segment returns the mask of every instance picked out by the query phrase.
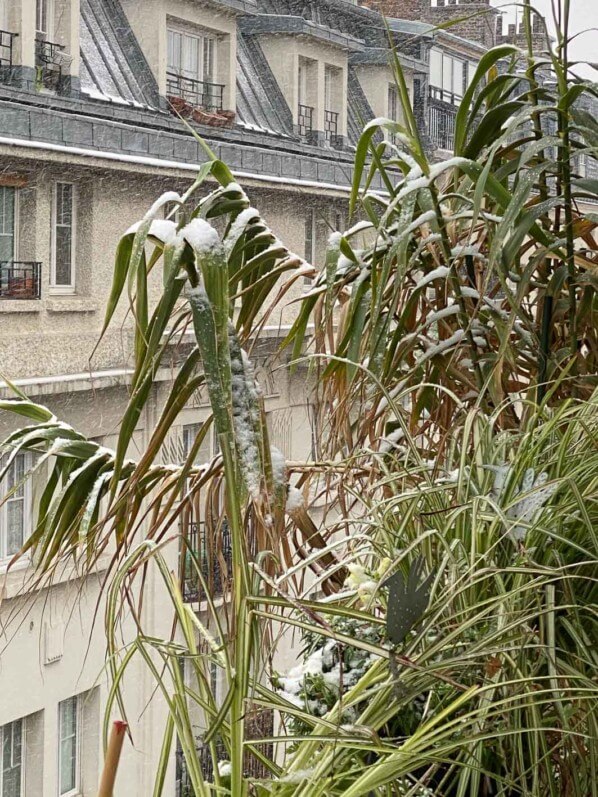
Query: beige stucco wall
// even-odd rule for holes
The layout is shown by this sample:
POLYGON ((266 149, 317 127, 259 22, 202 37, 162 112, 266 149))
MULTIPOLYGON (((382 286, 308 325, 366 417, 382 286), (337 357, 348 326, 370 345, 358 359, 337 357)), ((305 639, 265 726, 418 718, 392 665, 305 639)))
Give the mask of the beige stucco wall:
MULTIPOLYGON (((355 65, 355 72, 361 86, 376 117, 389 117, 388 96, 389 85, 397 84, 392 70, 388 65, 355 65)), ((403 73, 411 101, 413 98, 413 74, 411 70, 404 69, 403 73)))
MULTIPOLYGON (((57 163, 13 159, 5 162, 4 171, 30 175, 28 185, 20 190, 20 211, 19 259, 42 262, 42 301, 0 300, 0 343, 3 373, 14 379, 38 376, 81 373, 86 371, 129 367, 131 363, 130 354, 132 322, 124 299, 103 341, 90 362, 90 358, 99 338, 112 279, 115 252, 121 235, 145 214, 157 197, 167 190, 184 191, 192 182, 192 174, 186 178, 84 168, 57 163), (74 183, 77 191, 76 286, 74 295, 52 295, 49 286, 51 247, 51 202, 56 180, 67 180, 74 183)), ((295 253, 304 256, 306 214, 315 208, 317 245, 321 266, 327 237, 334 227, 336 213, 346 216, 346 200, 317 195, 315 190, 287 191, 282 187, 246 187, 250 200, 258 208, 277 236, 295 253)), ((288 305, 271 318, 270 324, 290 323, 296 312, 296 307, 288 305)), ((287 298, 297 298, 305 288, 301 277, 287 298)), ((158 272, 153 280, 153 299, 157 300, 160 281, 158 272)))
POLYGON ((298 75, 299 59, 304 58, 313 62, 313 76, 308 83, 308 94, 309 102, 315 109, 314 129, 324 131, 324 110, 334 110, 339 112, 339 135, 345 136, 347 132, 347 79, 348 59, 347 52, 341 48, 328 45, 322 42, 301 37, 280 35, 265 35, 260 37, 260 44, 292 113, 294 124, 298 119, 298 75), (335 83, 335 108, 324 109, 324 77, 326 65, 334 67, 340 71, 339 79, 335 83))
MULTIPOLYGON (((0 655, 3 696, 0 706, 0 725, 35 714, 38 722, 31 722, 27 754, 27 778, 24 797, 55 797, 57 772, 57 702, 77 694, 92 692, 86 718, 85 742, 81 752, 83 797, 94 797, 102 759, 99 732, 106 705, 108 681, 105 671, 104 603, 99 584, 105 573, 106 559, 98 575, 84 580, 70 577, 71 569, 65 567, 56 586, 14 597, 32 571, 19 569, 0 582, 3 586, 0 621, 11 643, 0 655), (63 655, 55 662, 45 663, 45 635, 49 626, 62 640, 63 655)), ((126 741, 117 786, 133 795, 151 794, 167 710, 159 692, 147 703, 155 685, 146 667, 134 664, 124 682, 124 693, 134 745, 126 741)), ((266 411, 276 418, 273 442, 281 447, 290 461, 308 458, 311 450, 310 395, 306 371, 301 368, 292 376, 279 360, 277 371, 265 373, 266 362, 255 358, 264 394, 266 411)), ((107 445, 114 446, 119 423, 127 398, 126 386, 64 392, 64 386, 55 385, 52 393, 47 385, 42 396, 33 391, 33 397, 45 404, 60 418, 107 445)), ((156 568, 148 574, 142 620, 145 629, 159 637, 169 638, 172 612, 156 568)), ((129 455, 135 457, 147 444, 161 405, 172 386, 170 381, 156 381, 153 394, 139 421, 129 455)), ((177 420, 177 425, 202 422, 211 412, 205 401, 190 403, 177 420)), ((178 564, 178 542, 175 538, 162 552, 170 568, 176 572, 178 564)), ((0 436, 24 423, 3 412, 0 416, 0 436)), ((175 769, 173 749, 164 797, 174 797, 175 769)), ((132 625, 126 621, 118 628, 124 642, 132 637, 132 625)), ((281 671, 295 654, 286 650, 279 659, 281 671)), ((276 350, 276 338, 261 353, 265 359, 276 350)), ((40 473, 34 490, 38 497, 44 479, 40 473)))

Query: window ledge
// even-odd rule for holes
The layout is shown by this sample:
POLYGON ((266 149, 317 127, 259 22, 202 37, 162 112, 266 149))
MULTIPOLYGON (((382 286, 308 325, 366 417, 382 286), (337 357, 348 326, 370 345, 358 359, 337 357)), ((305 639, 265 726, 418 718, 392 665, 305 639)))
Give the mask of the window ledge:
POLYGON ((77 298, 70 296, 60 297, 62 298, 55 297, 47 300, 46 304, 46 308, 49 313, 87 313, 96 312, 98 308, 98 304, 96 300, 87 298, 77 298))
POLYGON ((41 309, 41 301, 38 299, 22 299, 18 300, 2 299, 0 301, 0 313, 8 314, 15 313, 38 313, 41 309))

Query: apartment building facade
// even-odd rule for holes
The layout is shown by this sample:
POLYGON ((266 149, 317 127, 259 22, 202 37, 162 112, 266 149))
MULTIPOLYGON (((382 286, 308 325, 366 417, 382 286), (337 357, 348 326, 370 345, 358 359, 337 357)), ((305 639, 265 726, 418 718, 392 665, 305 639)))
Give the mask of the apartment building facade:
MULTIPOLYGON (((415 20, 389 19, 388 26, 379 12, 343 0, 55 0, 0 0, 0 372, 75 428, 111 447, 127 400, 131 374, 132 322, 124 313, 117 318, 97 348, 118 239, 165 190, 186 190, 207 156, 179 116, 196 129, 212 149, 231 168, 275 233, 294 251, 319 266, 329 233, 345 227, 354 148, 364 123, 376 117, 402 118, 389 57, 389 34, 399 54, 416 111, 432 147, 450 149, 451 119, 483 46, 415 20)), ((107 694, 101 584, 104 570, 84 578, 67 562, 50 584, 32 587, 33 569, 23 561, 1 579, 0 635, 0 797, 47 797, 95 794, 101 763, 101 725, 107 694)), ((271 369, 269 362, 291 310, 272 321, 254 356, 274 442, 288 458, 299 459, 310 454, 310 399, 303 374, 271 369)), ((126 744, 120 775, 130 794, 149 795, 162 743, 165 709, 159 700, 148 701, 153 685, 142 669, 126 683, 133 744, 126 744)), ((22 480, 31 463, 19 457, 2 489, 0 509, 0 562, 3 568, 32 531, 39 483, 22 480)), ((163 455, 178 462, 208 413, 205 397, 197 395, 184 410, 163 455)), ((172 379, 171 369, 156 378, 152 400, 138 423, 131 457, 143 449, 172 379)), ((165 599, 157 583, 143 610, 156 635, 170 633, 161 608, 165 599)), ((184 782, 174 749, 166 794, 183 796, 184 782)), ((183 581, 187 600, 202 609, 196 583, 183 581)), ((16 423, 5 412, 0 417, 2 438, 16 423)), ((200 522, 191 529, 198 551, 204 545, 200 522)), ((214 454, 214 442, 205 445, 204 458, 214 454)), ((178 552, 173 546, 172 567, 178 568, 178 552)))

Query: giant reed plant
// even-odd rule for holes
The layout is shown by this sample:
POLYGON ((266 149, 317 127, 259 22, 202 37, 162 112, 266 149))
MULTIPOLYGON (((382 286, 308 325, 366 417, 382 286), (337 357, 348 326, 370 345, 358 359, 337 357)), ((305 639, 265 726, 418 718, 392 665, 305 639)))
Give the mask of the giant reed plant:
MULTIPOLYGON (((454 159, 431 163, 419 136, 398 60, 394 63, 407 123, 377 122, 367 127, 358 146, 352 204, 363 220, 345 234, 332 237, 325 265, 299 311, 288 341, 318 377, 320 461, 294 465, 301 494, 327 499, 319 526, 271 454, 261 400, 246 353, 292 284, 312 269, 277 240, 226 167, 212 157, 184 196, 166 194, 120 242, 106 319, 108 326, 119 303, 127 301, 135 323, 135 370, 115 452, 97 445, 20 393, 0 406, 34 421, 5 440, 9 460, 21 450, 36 452, 35 472, 50 466, 36 526, 24 549, 33 553, 40 578, 72 556, 87 568, 108 552, 106 635, 112 685, 107 710, 127 714, 124 680, 133 660, 147 666, 169 711, 154 793, 162 794, 175 736, 184 756, 192 794, 339 796, 344 795, 585 795, 597 792, 595 615, 597 546, 596 277, 595 217, 581 202, 597 196, 595 182, 575 177, 575 154, 596 154, 597 123, 579 104, 595 87, 570 80, 565 32, 548 59, 557 85, 541 76, 548 60, 504 46, 485 54, 457 116, 454 159), (190 505, 222 489, 233 555, 226 620, 212 598, 198 556, 187 556, 207 596, 207 624, 182 599, 179 576, 170 570, 164 547, 179 543, 178 524, 190 505), (285 674, 270 678, 270 654, 280 631, 294 628, 331 654, 324 677, 339 699, 318 712, 304 690, 280 691, 285 674), (411 568, 417 560, 434 579, 428 608, 404 640, 394 647, 385 636, 387 597, 380 577, 411 568), (132 437, 160 365, 169 361, 172 345, 187 327, 194 332, 147 448, 137 462, 128 458, 132 437), (199 387, 206 387, 212 410, 184 464, 162 462, 160 452, 182 409, 199 387), (157 638, 143 625, 141 608, 148 567, 166 588, 176 632, 170 640, 157 638), (282 726, 269 741, 249 738, 246 719, 255 708, 274 710, 282 726), (210 778, 198 759, 192 713, 198 707, 206 718, 202 743, 214 759, 210 778), (195 467, 196 452, 213 424, 221 452, 209 466, 195 467), (136 619, 136 633, 123 644, 116 631, 126 605, 136 619), (341 661, 360 650, 360 678, 344 682, 341 661), (164 202, 174 202, 184 210, 180 223, 155 218, 164 202), (225 698, 217 702, 209 674, 214 666, 224 673, 225 698), (161 269, 161 298, 150 308, 148 279, 161 269), (267 777, 246 777, 248 757, 259 760, 267 777), (368 192, 370 175, 381 173, 387 193, 368 192), (219 187, 200 197, 206 178, 218 180, 219 187), (306 340, 308 322, 316 318, 314 341, 306 340), (377 139, 379 128, 394 133, 392 142, 377 139), (303 538, 296 551, 290 542, 297 527, 303 538), (219 218, 222 238, 209 224, 219 218), (274 757, 258 741, 274 744, 274 757)), ((222 517, 206 516, 217 558, 222 517)))

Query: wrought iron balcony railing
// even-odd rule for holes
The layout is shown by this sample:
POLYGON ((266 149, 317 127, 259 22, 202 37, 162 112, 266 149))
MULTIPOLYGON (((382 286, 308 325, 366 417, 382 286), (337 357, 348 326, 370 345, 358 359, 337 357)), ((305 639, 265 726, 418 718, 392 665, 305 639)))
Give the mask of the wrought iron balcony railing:
POLYGON ((334 147, 337 144, 338 138, 338 127, 339 113, 333 111, 325 110, 325 123, 324 121, 325 136, 327 143, 334 147))
POLYGON ((445 89, 433 86, 429 86, 429 98, 432 100, 436 100, 453 105, 459 105, 462 99, 462 95, 445 90, 445 89))
POLYGON ((313 126, 314 108, 310 106, 299 104, 298 107, 298 132, 300 137, 305 140, 310 140, 313 132, 313 126))
MULTIPOLYGON (((262 738, 272 737, 274 732, 274 720, 273 711, 269 709, 247 711, 245 718, 245 735, 248 740, 258 740, 262 738)), ((195 793, 189 776, 185 759, 182 749, 177 746, 176 757, 176 797, 194 797, 195 793)), ((244 755, 244 777, 255 779, 264 779, 269 777, 270 773, 266 766, 247 750, 244 755)), ((209 746, 198 740, 197 748, 197 756, 205 782, 212 782, 214 778, 214 766, 209 746)), ((230 757, 224 744, 219 739, 216 743, 217 761, 224 761, 230 757)), ((260 752, 268 758, 273 759, 273 745, 269 743, 256 745, 260 752)))
POLYGON ((0 261, 0 299, 39 299, 41 295, 41 263, 26 261, 0 261))
POLYGON ((451 107, 445 103, 438 103, 431 100, 428 106, 428 130, 430 138, 436 148, 451 151, 454 147, 455 122, 457 110, 457 107, 451 107))
POLYGON ((13 63, 13 44, 14 40, 18 34, 2 30, 0 30, 0 67, 12 67, 13 63))
POLYGON ((198 572, 198 568, 212 596, 220 596, 225 592, 232 569, 232 540, 228 523, 224 520, 220 528, 218 539, 210 539, 205 522, 189 522, 184 529, 181 552, 183 558, 182 567, 182 589, 184 600, 188 602, 199 602, 205 598, 203 586, 198 572))
POLYGON ((175 72, 167 71, 167 96, 176 97, 183 99, 195 108, 201 109, 213 113, 223 111, 224 85, 210 82, 202 81, 187 77, 175 72))
POLYGON ((35 44, 35 52, 36 66, 38 74, 38 81, 42 87, 55 91, 59 89, 63 73, 63 67, 71 61, 70 57, 66 54, 64 46, 54 42, 48 41, 42 38, 37 38, 35 44))

